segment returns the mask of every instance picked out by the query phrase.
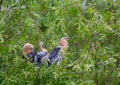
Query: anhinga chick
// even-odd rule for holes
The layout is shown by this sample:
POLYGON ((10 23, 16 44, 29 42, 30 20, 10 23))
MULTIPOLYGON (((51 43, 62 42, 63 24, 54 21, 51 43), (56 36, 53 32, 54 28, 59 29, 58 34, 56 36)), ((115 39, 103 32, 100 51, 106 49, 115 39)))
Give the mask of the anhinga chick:
POLYGON ((47 48, 46 50, 43 46, 43 42, 39 42, 39 46, 41 54, 42 53, 46 53, 46 54, 41 60, 41 64, 43 64, 48 60, 48 56, 49 54, 47 50, 47 48))
POLYGON ((46 53, 48 52, 37 52, 34 50, 34 46, 32 44, 28 43, 26 43, 23 47, 23 54, 27 56, 29 59, 30 57, 31 62, 37 62, 41 67, 42 64, 41 59, 48 54, 46 53))
POLYGON ((57 63, 57 65, 60 65, 62 61, 63 57, 64 59, 65 50, 67 50, 68 46, 68 41, 66 41, 70 38, 68 37, 65 37, 61 38, 59 42, 59 46, 58 46, 55 48, 53 50, 49 55, 48 57, 50 60, 50 62, 48 66, 51 66, 54 62, 55 60, 57 63))

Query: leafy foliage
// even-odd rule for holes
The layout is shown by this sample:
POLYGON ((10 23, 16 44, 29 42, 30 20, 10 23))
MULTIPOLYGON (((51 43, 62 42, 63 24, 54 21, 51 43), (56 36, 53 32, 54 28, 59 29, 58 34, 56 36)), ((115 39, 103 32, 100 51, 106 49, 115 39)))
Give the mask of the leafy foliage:
POLYGON ((120 83, 120 23, 120 4, 119 0, 0 0, 0 81, 1 85, 18 85, 16 84, 24 85, 28 84, 33 85, 119 85, 120 83), (66 52, 66 56, 60 67, 58 67, 55 65, 49 68, 43 67, 39 68, 35 65, 29 62, 22 58, 22 48, 23 44, 27 42, 32 43, 35 47, 38 52, 39 50, 38 45, 39 41, 43 41, 45 46, 48 50, 50 52, 54 47, 58 45, 58 40, 64 36, 70 36, 69 47, 68 51, 66 52))

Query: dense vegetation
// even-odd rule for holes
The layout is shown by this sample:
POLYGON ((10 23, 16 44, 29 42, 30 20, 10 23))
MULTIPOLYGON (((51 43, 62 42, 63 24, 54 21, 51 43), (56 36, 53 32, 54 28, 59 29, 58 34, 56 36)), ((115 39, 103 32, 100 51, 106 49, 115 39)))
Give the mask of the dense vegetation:
POLYGON ((3 85, 120 85, 120 0, 0 0, 0 84, 3 85), (59 39, 64 36, 68 36, 72 39, 69 40, 69 48, 66 53, 66 56, 60 67, 58 67, 54 64, 52 67, 48 68, 44 67, 40 68, 32 63, 26 61, 22 56, 22 46, 27 42, 32 43, 37 51, 39 51, 38 42, 43 40, 45 48, 47 48, 50 53, 53 48, 57 46, 59 39))

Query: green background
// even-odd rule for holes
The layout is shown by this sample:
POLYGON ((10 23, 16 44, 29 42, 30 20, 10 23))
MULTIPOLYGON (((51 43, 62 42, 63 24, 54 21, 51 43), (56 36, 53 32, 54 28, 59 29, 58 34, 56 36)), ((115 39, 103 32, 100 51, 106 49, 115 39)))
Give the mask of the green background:
POLYGON ((3 85, 120 85, 120 0, 0 0, 0 84, 3 85), (43 40, 44 46, 50 53, 55 46, 58 46, 60 38, 64 36, 69 36, 71 39, 67 42, 69 42, 69 47, 66 53, 65 58, 62 63, 59 67, 55 64, 49 68, 44 67, 40 68, 37 66, 29 62, 22 58, 22 47, 27 41, 35 46, 35 50, 39 51, 38 43, 43 40))

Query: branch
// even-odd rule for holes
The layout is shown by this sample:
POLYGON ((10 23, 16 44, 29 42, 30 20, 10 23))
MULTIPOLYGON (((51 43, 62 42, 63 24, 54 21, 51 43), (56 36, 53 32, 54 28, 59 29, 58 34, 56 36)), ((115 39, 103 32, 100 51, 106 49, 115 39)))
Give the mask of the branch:
POLYGON ((12 14, 13 10, 11 10, 7 13, 8 14, 4 16, 0 21, 1 22, 11 14, 12 14))

